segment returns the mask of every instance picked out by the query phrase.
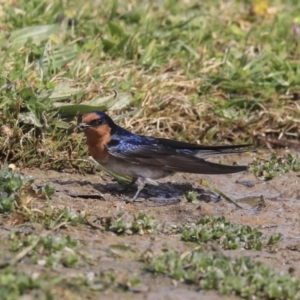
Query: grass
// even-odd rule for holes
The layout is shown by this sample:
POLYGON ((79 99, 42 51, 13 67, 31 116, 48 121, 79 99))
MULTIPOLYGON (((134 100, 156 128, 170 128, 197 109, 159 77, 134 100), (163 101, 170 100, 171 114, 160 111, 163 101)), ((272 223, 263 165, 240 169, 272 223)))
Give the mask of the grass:
POLYGON ((296 139, 299 135, 299 108, 297 104, 299 83, 297 19, 300 8, 296 1, 274 1, 265 15, 255 15, 251 10, 251 4, 242 1, 228 2, 211 1, 209 5, 192 0, 185 3, 173 1, 142 3, 131 1, 104 1, 96 3, 79 0, 74 2, 18 1, 18 9, 14 5, 2 4, 0 22, 2 30, 1 49, 1 62, 3 66, 0 76, 0 108, 2 106, 0 152, 2 159, 28 166, 39 165, 45 168, 84 168, 80 159, 86 152, 82 136, 73 132, 78 116, 84 112, 96 109, 109 110, 110 114, 118 117, 118 122, 135 132, 204 143, 261 142, 258 138, 264 135, 274 138, 296 139))
MULTIPOLYGON (((119 124, 136 133, 172 138, 184 141, 213 144, 253 143, 259 145, 290 146, 299 150, 300 118, 299 99, 300 77, 299 56, 300 4, 294 0, 259 1, 218 1, 174 0, 142 2, 133 0, 75 1, 40 1, 11 0, 0 4, 0 149, 0 211, 3 228, 11 233, 1 236, 0 299, 17 299, 24 296, 40 299, 73 298, 82 292, 88 295, 111 288, 124 291, 143 282, 141 255, 136 254, 130 263, 138 265, 138 271, 120 279, 118 268, 98 273, 89 270, 105 263, 107 248, 98 248, 97 242, 91 248, 103 261, 92 255, 88 262, 76 247, 86 247, 85 243, 72 237, 73 231, 80 230, 88 237, 91 232, 106 237, 115 234, 122 242, 132 236, 150 236, 153 244, 157 237, 171 236, 187 247, 199 247, 184 253, 173 251, 168 244, 162 256, 153 255, 146 262, 146 269, 205 289, 213 289, 225 294, 236 294, 246 298, 260 297, 266 299, 298 299, 299 280, 289 274, 283 275, 271 268, 248 258, 229 258, 216 253, 201 253, 200 249, 206 243, 215 242, 228 251, 235 249, 273 251, 281 239, 280 235, 265 236, 256 228, 232 224, 224 218, 205 218, 184 225, 174 224, 170 229, 142 211, 134 216, 121 213, 111 214, 105 211, 104 216, 96 216, 96 222, 89 221, 90 213, 66 206, 59 209, 52 206, 54 188, 49 185, 35 187, 33 179, 3 166, 12 163, 18 168, 35 167, 68 171, 90 171, 92 166, 84 161, 87 151, 83 135, 74 130, 82 114, 94 110, 106 110, 119 124), (69 276, 68 271, 81 271, 88 270, 83 276, 69 276), (36 208, 34 202, 38 198, 46 203, 43 208, 36 208), (59 293, 59 289, 69 291, 69 295, 59 293), (26 228, 32 228, 32 234, 26 234, 26 228), (60 277, 53 271, 60 269, 60 277), (19 226, 25 233, 18 232, 19 226)), ((261 179, 268 180, 290 171, 299 171, 299 159, 294 155, 284 157, 274 156, 269 160, 257 159, 251 166, 252 172, 261 179)), ((194 204, 198 195, 189 191, 186 199, 194 204)), ((113 263, 120 262, 114 257, 109 257, 113 263)))

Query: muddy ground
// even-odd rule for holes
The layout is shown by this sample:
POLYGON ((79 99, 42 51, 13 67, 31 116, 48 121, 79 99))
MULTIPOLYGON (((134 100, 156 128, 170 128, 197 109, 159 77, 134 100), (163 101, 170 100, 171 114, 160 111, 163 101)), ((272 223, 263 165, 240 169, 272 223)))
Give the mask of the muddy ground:
MULTIPOLYGON (((299 218, 300 206, 300 178, 298 173, 291 172, 267 182, 261 182, 248 172, 230 175, 207 176, 203 175, 178 174, 160 181, 159 187, 148 186, 140 195, 141 202, 129 203, 124 200, 133 196, 135 192, 134 187, 123 194, 119 192, 122 187, 108 176, 100 172, 93 175, 86 175, 62 173, 35 169, 27 169, 22 172, 33 177, 37 185, 50 184, 55 187, 57 191, 50 201, 52 206, 58 208, 70 207, 78 212, 82 211, 89 212, 94 219, 115 215, 119 212, 125 212, 129 214, 135 214, 142 212, 148 215, 153 215, 160 223, 177 224, 188 221, 193 221, 202 216, 223 216, 235 223, 248 225, 259 229, 266 235, 281 233, 283 238, 274 254, 266 251, 232 251, 216 250, 233 257, 246 255, 270 265, 279 270, 292 273, 300 278, 300 269, 294 267, 299 264, 300 256, 300 222, 299 218), (234 205, 216 197, 211 197, 209 192, 203 193, 200 183, 201 179, 207 180, 242 206, 244 209, 237 209, 234 205), (187 202, 185 196, 191 189, 199 192, 199 200, 197 204, 187 202)), ((93 256, 93 265, 80 265, 75 269, 54 269, 59 276, 61 272, 73 274, 96 274, 108 272, 113 272, 120 280, 125 282, 134 275, 140 276, 141 284, 138 289, 125 292, 119 289, 109 288, 104 292, 95 291, 88 295, 88 299, 104 299, 199 299, 199 292, 202 299, 236 299, 232 297, 221 296, 216 292, 202 292, 191 286, 176 282, 166 277, 153 275, 145 272, 142 268, 142 264, 137 259, 150 248, 155 253, 160 252, 166 245, 170 248, 186 251, 196 246, 180 241, 178 236, 160 234, 153 236, 147 234, 130 236, 126 235, 120 236, 85 225, 76 227, 68 226, 59 231, 65 235, 69 234, 81 242, 81 250, 93 256)), ((245 154, 241 156, 226 157, 225 161, 229 163, 235 161, 240 164, 252 162, 253 156, 245 154)), ((82 299, 79 295, 70 291, 61 291, 62 298, 82 299), (67 295, 63 293, 72 293, 67 295)), ((45 201, 39 200, 31 203, 33 208, 41 208, 47 205, 45 201)), ((2 239, 8 234, 6 229, 0 229, 2 239)), ((43 267, 37 266, 31 267, 38 272, 43 272, 43 267)))

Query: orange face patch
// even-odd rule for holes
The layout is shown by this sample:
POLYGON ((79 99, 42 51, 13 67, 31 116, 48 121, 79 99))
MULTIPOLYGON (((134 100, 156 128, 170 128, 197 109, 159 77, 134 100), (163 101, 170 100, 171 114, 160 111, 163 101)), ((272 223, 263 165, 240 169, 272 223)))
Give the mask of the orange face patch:
MULTIPOLYGON (((111 127, 107 124, 102 124, 102 125, 89 128, 83 132, 86 136, 86 142, 89 149, 90 155, 96 160, 101 163, 104 163, 108 158, 108 152, 106 146, 111 140, 111 127)), ((94 121, 102 118, 95 113, 88 113, 82 116, 82 122, 89 125, 94 121)))
POLYGON ((95 113, 86 113, 88 114, 84 114, 82 117, 82 122, 88 124, 89 124, 93 121, 98 120, 100 117, 95 113))
POLYGON ((108 156, 108 152, 106 146, 110 141, 111 139, 111 128, 106 124, 103 125, 95 128, 92 128, 84 132, 87 138, 86 142, 89 149, 90 154, 93 158, 99 162, 102 162, 106 160, 108 156))

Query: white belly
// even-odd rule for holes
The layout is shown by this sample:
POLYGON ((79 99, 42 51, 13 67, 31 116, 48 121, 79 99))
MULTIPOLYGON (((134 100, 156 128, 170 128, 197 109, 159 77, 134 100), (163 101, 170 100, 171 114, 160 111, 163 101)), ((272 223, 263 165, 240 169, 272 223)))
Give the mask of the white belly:
POLYGON ((172 172, 166 171, 161 168, 155 167, 143 166, 138 164, 134 164, 129 162, 126 162, 120 159, 109 159, 108 161, 99 163, 102 165, 113 172, 119 174, 119 175, 128 176, 134 178, 142 177, 143 178, 158 179, 173 174, 172 172))

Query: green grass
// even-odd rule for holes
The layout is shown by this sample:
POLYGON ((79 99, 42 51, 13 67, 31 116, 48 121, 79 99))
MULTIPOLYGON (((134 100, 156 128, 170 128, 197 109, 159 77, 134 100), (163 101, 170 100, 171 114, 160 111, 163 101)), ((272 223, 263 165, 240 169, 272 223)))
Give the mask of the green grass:
POLYGON ((2 109, 0 147, 0 154, 3 159, 28 165, 39 165, 45 168, 81 168, 84 164, 78 160, 86 153, 82 136, 73 132, 78 115, 94 109, 109 110, 112 115, 118 115, 119 123, 123 124, 121 116, 125 112, 126 124, 135 132, 208 143, 257 142, 256 137, 263 134, 275 138, 282 134, 286 138, 297 137, 299 133, 298 119, 300 114, 297 104, 300 79, 298 35, 293 34, 292 25, 293 20, 297 25, 300 5, 293 1, 273 1, 270 13, 261 17, 250 13, 251 3, 242 1, 226 2, 212 1, 208 4, 192 0, 185 3, 172 1, 142 3, 133 1, 102 1, 98 3, 82 1, 71 2, 27 1, 18 1, 18 7, 3 3, 0 21, 2 32, 1 44, 0 105, 2 109), (142 126, 140 119, 143 115, 149 126, 142 126), (116 99, 113 91, 119 92, 116 99))

